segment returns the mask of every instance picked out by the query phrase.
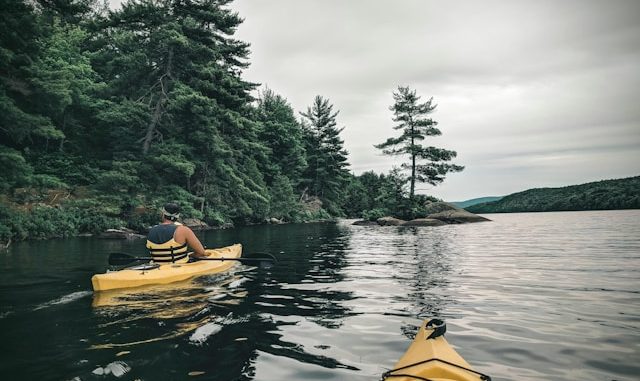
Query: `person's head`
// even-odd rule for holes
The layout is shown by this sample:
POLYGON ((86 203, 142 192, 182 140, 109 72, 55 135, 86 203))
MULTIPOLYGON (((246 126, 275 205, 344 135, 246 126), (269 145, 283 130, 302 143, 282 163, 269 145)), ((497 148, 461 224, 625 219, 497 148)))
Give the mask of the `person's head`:
POLYGON ((178 205, 174 203, 166 203, 163 208, 162 211, 162 218, 166 220, 172 221, 174 222, 178 220, 180 212, 180 209, 178 205))

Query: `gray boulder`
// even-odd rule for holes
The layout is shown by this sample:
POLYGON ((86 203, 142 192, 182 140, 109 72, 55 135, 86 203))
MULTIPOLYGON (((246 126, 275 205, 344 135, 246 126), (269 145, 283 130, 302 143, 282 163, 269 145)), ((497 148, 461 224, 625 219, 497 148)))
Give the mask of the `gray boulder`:
POLYGON ((432 214, 428 215, 428 218, 432 218, 440 220, 449 224, 456 224, 463 223, 476 222, 491 221, 491 220, 481 216, 463 210, 457 211, 446 211, 432 214))
POLYGON ((354 222, 353 221, 352 225, 367 226, 378 226, 378 224, 376 221, 364 220, 358 220, 354 222))
POLYGON ((432 218, 418 218, 420 219, 416 219, 405 222, 402 226, 437 226, 446 225, 447 223, 441 220, 432 218))
POLYGON ((377 224, 381 226, 399 226, 403 225, 406 221, 392 217, 388 216, 377 219, 377 224))

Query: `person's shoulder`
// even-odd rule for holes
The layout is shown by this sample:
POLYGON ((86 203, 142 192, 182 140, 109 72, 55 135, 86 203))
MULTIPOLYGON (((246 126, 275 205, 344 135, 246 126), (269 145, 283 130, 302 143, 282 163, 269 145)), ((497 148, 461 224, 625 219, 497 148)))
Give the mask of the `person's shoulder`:
POLYGON ((187 226, 180 223, 175 223, 176 229, 176 231, 191 231, 191 229, 187 226))

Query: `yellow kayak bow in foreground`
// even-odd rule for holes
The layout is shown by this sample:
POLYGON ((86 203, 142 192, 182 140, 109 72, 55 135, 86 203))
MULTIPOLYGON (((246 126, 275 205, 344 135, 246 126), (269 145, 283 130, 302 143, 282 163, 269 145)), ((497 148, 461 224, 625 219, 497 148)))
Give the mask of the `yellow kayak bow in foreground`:
POLYGON ((427 381, 490 381, 491 377, 471 369, 471 365, 464 360, 450 345, 444 337, 446 326, 442 320, 434 319, 424 322, 411 345, 392 370, 385 372, 381 380, 396 381, 414 381, 418 380, 427 381))

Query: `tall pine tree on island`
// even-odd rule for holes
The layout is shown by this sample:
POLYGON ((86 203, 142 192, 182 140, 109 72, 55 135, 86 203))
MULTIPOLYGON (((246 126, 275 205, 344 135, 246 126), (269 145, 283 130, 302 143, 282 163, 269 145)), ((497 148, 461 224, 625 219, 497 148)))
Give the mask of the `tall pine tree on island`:
POLYGON ((427 137, 442 135, 441 131, 437 127, 437 122, 427 116, 435 110, 436 105, 432 104, 433 98, 423 103, 419 103, 420 98, 415 91, 401 85, 393 95, 395 102, 389 109, 394 113, 393 121, 399 123, 392 128, 402 131, 400 136, 389 138, 384 142, 374 146, 387 155, 399 155, 408 156, 409 161, 401 165, 402 169, 411 171, 408 180, 410 184, 409 198, 414 199, 416 182, 428 183, 434 186, 444 181, 446 174, 453 172, 461 172, 465 167, 449 163, 458 154, 454 151, 430 146, 426 146, 420 143, 427 137))
POLYGON ((347 157, 348 153, 344 148, 344 142, 339 135, 344 128, 338 128, 336 120, 339 111, 333 111, 333 106, 328 100, 319 95, 314 98, 313 106, 308 107, 306 112, 302 112, 305 135, 305 146, 307 153, 307 168, 303 175, 306 188, 311 194, 320 198, 329 212, 336 214, 342 213, 339 206, 344 193, 344 189, 350 178, 347 168, 349 165, 347 157))

